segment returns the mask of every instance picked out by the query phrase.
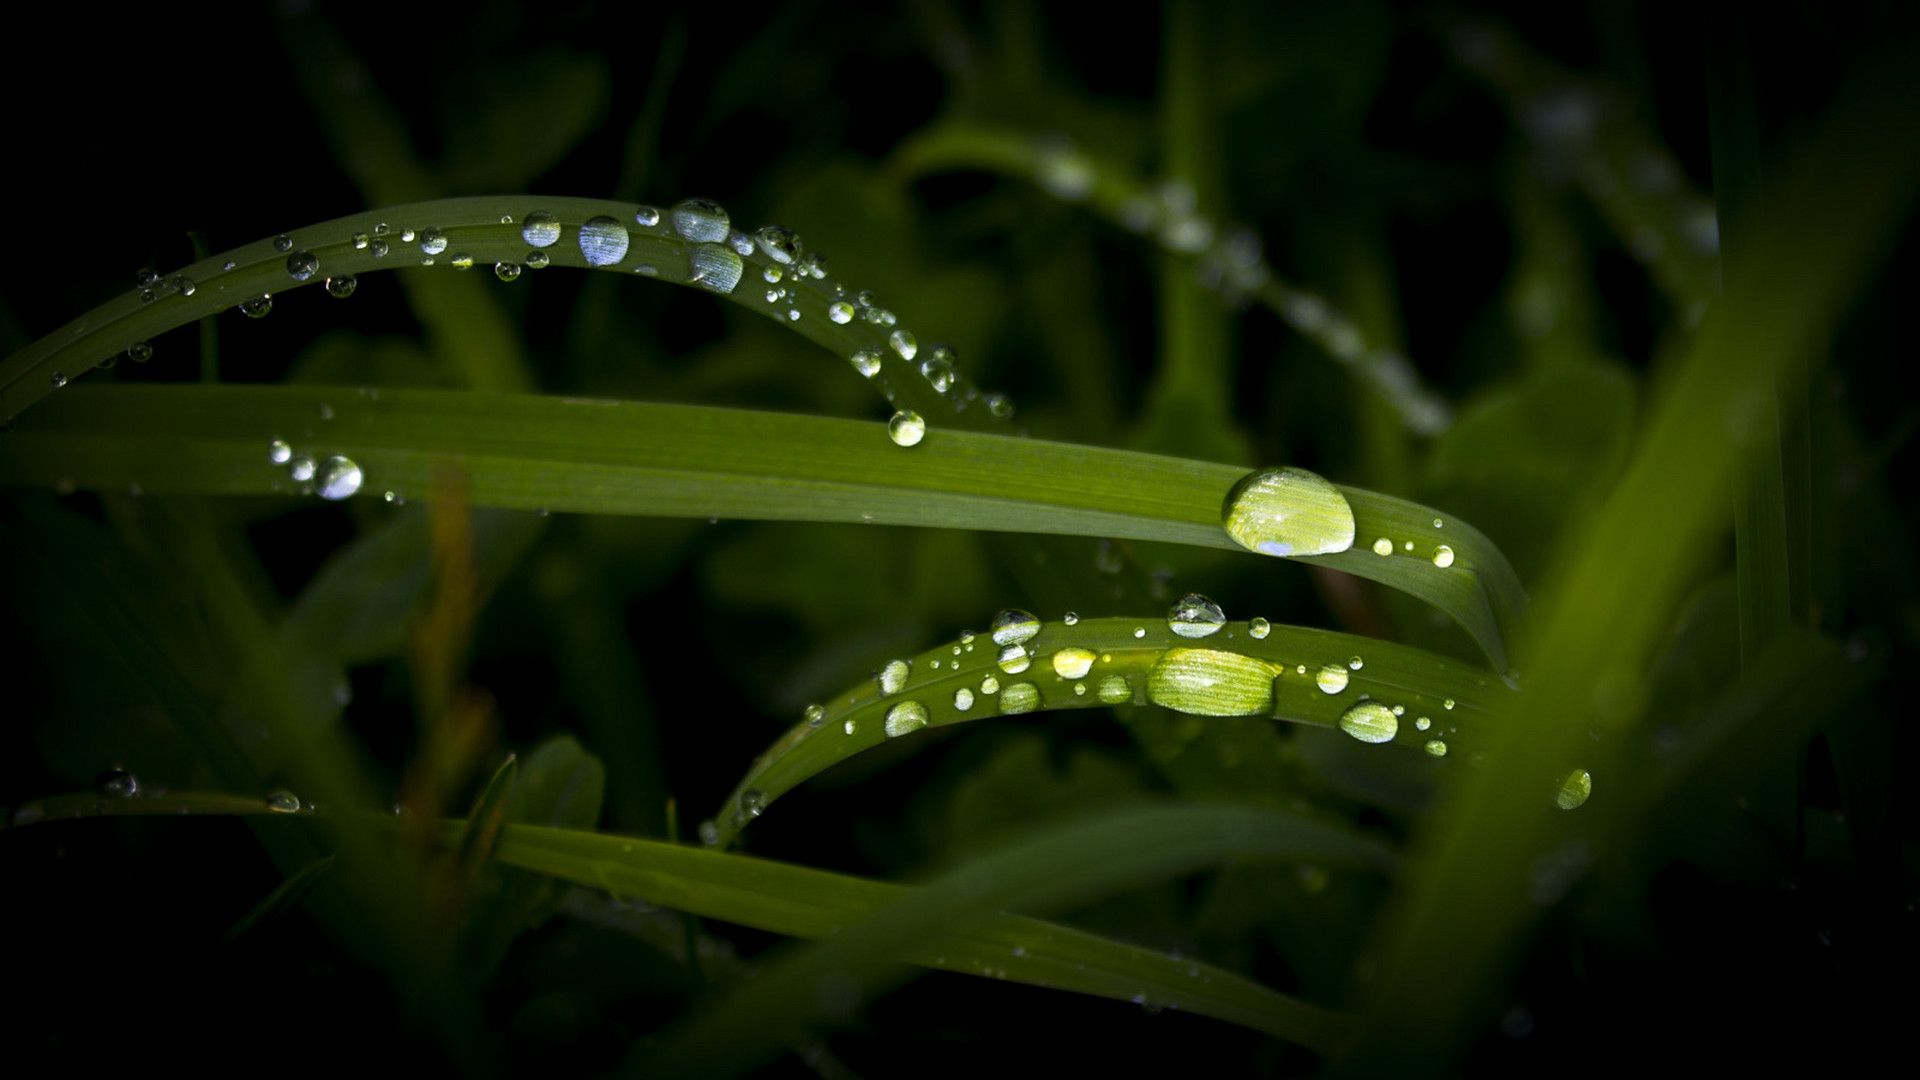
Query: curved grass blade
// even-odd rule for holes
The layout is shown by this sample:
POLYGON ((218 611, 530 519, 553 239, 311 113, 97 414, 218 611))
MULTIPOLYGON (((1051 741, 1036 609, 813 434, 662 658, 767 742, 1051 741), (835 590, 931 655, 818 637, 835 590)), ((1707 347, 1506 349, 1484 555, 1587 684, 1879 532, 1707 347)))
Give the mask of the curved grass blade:
MULTIPOLYGON (((724 210, 710 203, 697 214, 605 200, 513 195, 433 200, 351 215, 265 238, 194 263, 107 302, 0 362, 0 420, 9 420, 92 368, 168 330, 261 298, 381 270, 425 266, 446 273, 488 267, 505 282, 546 265, 598 269, 691 285, 728 298, 797 332, 856 364, 888 401, 939 424, 1002 429, 1011 408, 982 398, 977 388, 930 347, 922 357, 917 337, 868 292, 830 279, 821 255, 807 252, 789 231, 762 229, 752 237, 731 228, 724 210)), ((514 365, 502 359, 488 370, 511 371, 514 365)))
POLYGON ((258 904, 233 924, 220 941, 220 947, 229 946, 240 937, 264 921, 277 918, 298 906, 333 866, 336 856, 329 854, 308 864, 286 879, 258 904))
POLYGON ((1043 624, 1037 635, 1006 650, 986 635, 969 633, 908 660, 897 661, 832 701, 814 708, 755 762, 714 821, 702 827, 704 840, 729 843, 745 824, 794 787, 857 753, 922 728, 1055 709, 1157 704, 1196 715, 1256 715, 1333 729, 1365 701, 1384 708, 1385 717, 1370 708, 1348 723, 1372 742, 1393 741, 1437 756, 1485 748, 1494 741, 1512 693, 1500 680, 1470 666, 1412 647, 1318 629, 1270 625, 1265 637, 1253 637, 1249 623, 1235 622, 1200 640, 1176 635, 1164 619, 1103 619, 1043 624))
MULTIPOLYGON (((468 474, 472 506, 678 516, 878 523, 1154 540, 1242 551, 1222 528, 1222 502, 1245 470, 1226 465, 982 433, 937 430, 909 451, 894 445, 876 423, 703 407, 441 391, 385 390, 376 395, 298 387, 146 385, 90 388, 61 395, 22 419, 0 452, 0 483, 118 490, 137 482, 144 490, 239 494, 297 493, 302 486, 268 458, 270 443, 287 439, 289 453, 321 463, 338 454, 359 467, 364 489, 411 500, 431 495, 435 467, 452 462, 468 474)), ((1524 611, 1525 594, 1500 551, 1477 530, 1417 504, 1355 488, 1340 488, 1353 512, 1358 544, 1337 554, 1296 557, 1381 582, 1441 608, 1468 630, 1499 671, 1507 667, 1506 643, 1524 611), (1439 566, 1443 539, 1452 561, 1439 566)))

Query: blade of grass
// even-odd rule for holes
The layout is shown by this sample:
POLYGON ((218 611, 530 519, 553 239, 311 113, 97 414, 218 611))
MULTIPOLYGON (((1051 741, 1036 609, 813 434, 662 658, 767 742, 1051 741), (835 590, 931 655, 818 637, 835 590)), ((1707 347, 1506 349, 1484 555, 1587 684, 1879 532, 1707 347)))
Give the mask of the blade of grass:
MULTIPOLYGON (((22 419, 0 454, 0 483, 120 490, 137 481, 145 490, 237 494, 292 493, 297 486, 267 460, 270 440, 289 438, 314 458, 346 454, 366 476, 366 488, 414 500, 430 494, 436 465, 455 463, 470 477, 472 505, 672 516, 861 522, 1156 540, 1241 551, 1221 526, 1221 503, 1244 471, 1230 466, 981 433, 936 430, 910 451, 894 446, 875 423, 697 407, 435 391, 384 390, 377 395, 295 387, 185 386, 94 387, 65 394, 22 419)), ((1506 641, 1524 613, 1525 595, 1498 548, 1470 526, 1412 502, 1346 487, 1359 541, 1349 552, 1299 558, 1372 579, 1436 605, 1463 625, 1501 671, 1507 664, 1506 641), (1431 561, 1442 537, 1455 555, 1447 568, 1431 561)))

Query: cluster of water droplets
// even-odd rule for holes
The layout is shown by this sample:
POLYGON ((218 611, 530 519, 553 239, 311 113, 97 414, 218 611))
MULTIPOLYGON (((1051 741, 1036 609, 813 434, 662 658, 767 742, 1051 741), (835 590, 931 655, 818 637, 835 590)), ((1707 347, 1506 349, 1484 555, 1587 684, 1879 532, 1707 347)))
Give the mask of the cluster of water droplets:
POLYGON ((317 461, 312 455, 296 453, 290 443, 282 439, 273 439, 268 444, 267 460, 270 465, 285 468, 289 477, 303 493, 313 493, 332 501, 344 500, 358 492, 364 481, 363 471, 352 459, 340 454, 327 455, 317 461))

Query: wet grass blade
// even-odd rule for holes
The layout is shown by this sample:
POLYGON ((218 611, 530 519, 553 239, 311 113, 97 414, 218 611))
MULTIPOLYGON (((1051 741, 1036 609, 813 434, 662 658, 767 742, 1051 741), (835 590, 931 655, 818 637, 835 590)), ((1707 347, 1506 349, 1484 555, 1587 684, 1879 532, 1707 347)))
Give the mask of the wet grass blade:
POLYGON ((264 921, 281 916, 297 907, 333 866, 336 856, 327 855, 305 866, 287 879, 233 925, 221 939, 220 946, 225 947, 264 921))
MULTIPOLYGON (((268 443, 281 438, 315 461, 342 454, 360 467, 366 489, 415 500, 431 493, 436 466, 458 464, 470 478, 473 506, 679 516, 878 523, 1154 540, 1241 551, 1220 525, 1222 501, 1245 470, 1226 465, 990 434, 936 429, 910 450, 895 446, 876 423, 703 407, 442 391, 384 390, 376 394, 316 388, 241 386, 121 386, 70 391, 21 418, 0 456, 0 483, 118 490, 136 482, 146 490, 223 494, 295 494, 300 486, 268 461, 268 443)), ((1355 519, 1357 544, 1348 552, 1299 558, 1385 583, 1441 608, 1468 630, 1500 671, 1507 667, 1507 640, 1524 612, 1525 594, 1499 549, 1469 525, 1417 504, 1356 488, 1341 488, 1355 519), (1452 562, 1436 563, 1443 540, 1452 562)))

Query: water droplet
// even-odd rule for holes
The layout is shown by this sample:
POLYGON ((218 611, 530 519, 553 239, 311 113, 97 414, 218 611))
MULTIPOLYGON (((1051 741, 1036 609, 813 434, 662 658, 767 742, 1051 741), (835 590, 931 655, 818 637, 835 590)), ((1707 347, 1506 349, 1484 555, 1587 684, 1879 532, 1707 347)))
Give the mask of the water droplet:
POLYGON ((970 710, 974 703, 975 699, 973 692, 964 686, 955 690, 953 697, 953 704, 956 710, 964 712, 970 710))
POLYGON ((1130 702, 1132 698, 1132 691, 1124 677, 1117 675, 1109 675, 1102 679, 1097 688, 1097 695, 1102 702, 1112 705, 1130 702))
POLYGON ((1437 739, 1428 740, 1424 745, 1424 749, 1429 755, 1437 757, 1442 757, 1446 756, 1448 749, 1447 745, 1444 741, 1437 739))
POLYGON ((1450 711, 1454 709, 1456 704, 1454 699, 1448 698, 1443 701, 1443 708, 1450 711))
POLYGON ((173 291, 183 296, 190 296, 196 291, 196 285, 192 280, 182 275, 175 274, 167 280, 167 286, 173 291))
POLYGON ((1057 197, 1069 202, 1076 202, 1085 198, 1093 189, 1095 174, 1092 164, 1074 150, 1072 144, 1063 140, 1057 140, 1044 150, 1036 165, 1036 179, 1040 186, 1057 197))
POLYGON ((717 243, 727 240, 730 232, 730 218, 726 210, 714 201, 698 198, 689 198, 676 203, 668 213, 674 230, 680 236, 695 242, 717 243))
POLYGON ((771 225, 759 229, 753 236, 755 245, 776 262, 783 265, 791 264, 803 254, 803 246, 799 238, 792 230, 782 226, 771 225))
POLYGON ((828 314, 831 321, 837 324, 848 324, 854 316, 854 308, 845 301, 835 301, 828 306, 828 314))
POLYGON ((1080 679, 1088 674, 1097 657, 1093 651, 1077 647, 1062 648, 1055 653, 1052 659, 1052 665, 1057 674, 1066 679, 1080 679))
POLYGON ((150 268, 142 268, 136 271, 136 284, 140 287, 149 287, 154 285, 160 280, 157 272, 150 268))
POLYGON ((295 813, 300 811, 302 805, 300 799, 293 793, 285 789, 277 789, 267 795, 265 801, 268 809, 277 813, 295 813))
POLYGON ((389 246, 386 240, 376 239, 369 244, 369 253, 376 258, 384 258, 389 252, 389 246))
POLYGON ((116 767, 102 771, 95 779, 94 788, 97 793, 114 798, 136 798, 141 792, 139 781, 132 772, 116 767))
POLYGON ((1156 704, 1188 714, 1211 716, 1261 715, 1273 710, 1275 669, 1258 659, 1226 651, 1183 647, 1170 649, 1158 659, 1147 675, 1147 697, 1156 704))
POLYGON ((922 362, 919 370, 937 393, 945 393, 953 386, 954 376, 951 365, 946 359, 936 356, 922 362))
POLYGON ((1556 805, 1562 810, 1571 810, 1579 808, 1590 798, 1592 791, 1592 774, 1584 768, 1576 768, 1569 773, 1559 785, 1555 798, 1556 805))
POLYGON ((290 445, 283 440, 275 439, 270 442, 268 455, 270 463, 278 465, 285 464, 291 459, 292 453, 290 445))
POLYGON ((1431 559, 1435 566, 1441 568, 1448 568, 1454 564, 1454 551, 1448 545, 1439 545, 1431 559))
POLYGON ((334 297, 343 299, 351 296, 357 290, 357 279, 355 275, 347 274, 334 277, 330 277, 326 280, 325 289, 334 297))
POLYGON ((1032 711, 1040 704, 1040 694, 1038 688, 1031 682, 1017 682, 1007 686, 999 699, 999 709, 1002 714, 1013 715, 1032 711))
POLYGON ((1360 656, 1356 655, 1349 658, 1348 665, 1351 669, 1356 671, 1361 670, 1364 666, 1364 659, 1360 656))
POLYGON ((894 705, 888 712, 885 719, 885 730, 888 737, 896 737, 907 734, 927 724, 929 716, 926 706, 917 701, 907 700, 894 705))
POLYGON ((300 455, 291 459, 288 465, 291 479, 299 483, 305 483, 313 479, 316 469, 315 461, 310 457, 305 455, 300 455))
POLYGON ((758 817, 764 812, 766 801, 764 792, 757 788, 751 788, 741 794, 740 801, 740 808, 750 817, 758 817))
POLYGON ((858 350, 850 358, 850 362, 863 377, 872 378, 881 369, 881 359, 878 354, 870 350, 858 350))
POLYGON ((270 313, 273 305, 271 296, 264 294, 258 297, 240 302, 238 306, 241 312, 248 317, 256 319, 263 318, 270 313))
POLYGON ((716 822, 710 819, 701 822, 697 828, 697 834, 700 841, 705 847, 717 847, 720 840, 719 828, 716 822))
POLYGON ((548 212, 541 209, 528 213, 523 222, 522 236, 526 243, 535 248, 544 248, 554 245, 561 237, 561 224, 548 212))
POLYGON ((326 458, 314 475, 318 494, 324 499, 339 500, 350 497, 360 489, 364 476, 358 465, 345 456, 333 455, 326 458))
POLYGON ((1265 639, 1271 633, 1271 623, 1263 617, 1255 616, 1249 623, 1249 635, 1256 640, 1265 639))
POLYGON ((744 264, 740 256, 730 248, 721 245, 704 244, 691 247, 688 253, 690 272, 689 281, 711 292, 725 295, 732 292, 744 272, 744 264))
POLYGON ((1010 419, 1014 414, 1014 407, 1010 398, 1003 393, 995 392, 987 395, 985 400, 989 411, 994 417, 1004 420, 1010 419))
POLYGON ((999 651, 996 662, 1002 671, 1011 674, 1018 674, 1028 669, 1031 663, 1031 652, 1022 644, 1015 643, 1003 646, 999 651))
POLYGON ((550 262, 550 257, 546 251, 533 250, 524 257, 524 265, 530 269, 541 269, 547 267, 550 262))
POLYGON ((631 237, 624 225, 611 216, 599 215, 590 219, 582 226, 578 235, 578 244, 584 258, 590 266, 610 266, 619 263, 626 255, 631 237))
POLYGON ((1167 624, 1174 633, 1182 637, 1195 639, 1209 636, 1217 632, 1225 625, 1226 619, 1220 607, 1208 598, 1196 593, 1190 593, 1171 607, 1167 614, 1167 624))
POLYGON ((1349 683, 1349 674, 1347 669, 1339 664, 1328 664, 1321 668, 1315 676, 1316 685, 1324 692, 1330 695, 1338 694, 1345 690, 1349 683))
POLYGON ((909 664, 903 660, 895 659, 887 663, 875 677, 882 697, 898 693, 905 685, 910 673, 909 664))
POLYGON ((910 410, 899 410, 888 421, 888 435, 894 443, 903 447, 911 447, 921 442, 926 432, 925 420, 917 413, 910 410))
POLYGON ((419 237, 419 246, 423 253, 430 256, 436 256, 445 251, 448 245, 448 241, 441 229, 436 226, 430 226, 420 232, 419 237))
POLYGON ((1292 467, 1277 467, 1257 471, 1239 480, 1227 494, 1222 510, 1223 528, 1236 542, 1252 551, 1282 557, 1330 554, 1348 550, 1354 541, 1355 523, 1349 502, 1339 489, 1315 473, 1292 467))
POLYGON ((1338 724, 1341 729, 1359 741, 1370 743, 1383 743, 1394 739, 1398 729, 1398 718, 1387 708, 1375 701, 1362 701, 1349 708, 1339 719, 1338 724))
POLYGON ((1020 609, 1005 609, 996 614, 990 624, 989 632, 995 644, 1000 645, 1025 643, 1037 636, 1041 628, 1041 621, 1031 613, 1020 609))
POLYGON ((295 252, 288 256, 285 266, 290 277, 297 281, 307 281, 318 271, 320 263, 317 257, 303 250, 295 252))
POLYGON ((825 708, 818 704, 809 704, 803 712, 803 720, 809 727, 816 728, 820 727, 825 718, 826 712, 825 708))
POLYGON ((1392 541, 1384 537, 1376 539, 1371 548, 1375 554, 1381 556, 1389 556, 1393 554, 1393 546, 1392 541))
POLYGON ((893 332, 889 338, 889 343, 893 350, 904 359, 911 361, 916 355, 918 351, 917 341, 911 332, 901 329, 893 332))
POLYGON ((49 381, 51 386, 56 389, 64 388, 68 384, 69 379, 63 372, 55 371, 50 374, 49 381))
POLYGON ((278 252, 284 253, 290 251, 292 247, 292 241, 289 235, 281 234, 274 238, 272 242, 274 249, 278 252))
POLYGON ((357 232, 351 235, 352 246, 357 250, 364 250, 368 248, 370 241, 370 237, 365 232, 357 232))
POLYGON ((413 243, 417 235, 412 228, 406 228, 401 231, 400 237, 401 241, 407 243, 413 243))
POLYGON ((980 685, 982 694, 989 695, 998 693, 1000 689, 1000 684, 996 677, 991 674, 984 676, 980 685))

